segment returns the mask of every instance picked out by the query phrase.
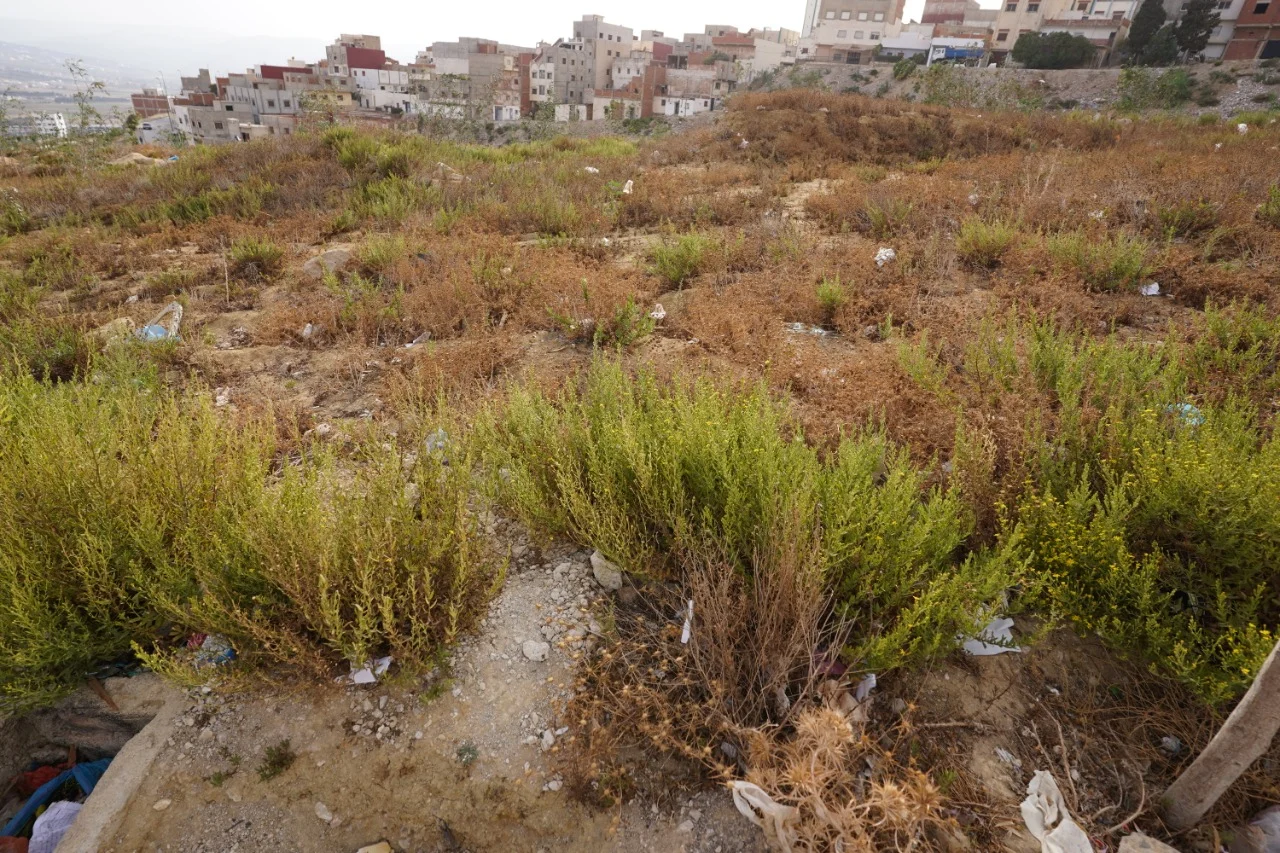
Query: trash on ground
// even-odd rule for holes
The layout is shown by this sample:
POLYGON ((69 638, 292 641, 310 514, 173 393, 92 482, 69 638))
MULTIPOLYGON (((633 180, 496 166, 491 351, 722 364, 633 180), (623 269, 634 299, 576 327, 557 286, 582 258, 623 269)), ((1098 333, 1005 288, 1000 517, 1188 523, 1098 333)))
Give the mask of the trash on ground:
POLYGON ((223 636, 216 634, 193 634, 188 640, 187 647, 195 650, 194 666, 198 668, 209 666, 220 666, 233 661, 236 657, 236 652, 228 640, 223 636))
POLYGON ((830 335, 830 331, 818 326, 812 326, 799 322, 793 322, 786 325, 787 331, 794 334, 807 334, 819 337, 824 337, 830 335))
POLYGON ((350 684, 369 684, 376 683, 377 679, 388 671, 390 665, 393 661, 391 655, 367 662, 361 669, 356 669, 353 663, 351 674, 337 678, 339 682, 345 681, 350 684))
POLYGON ((1266 809, 1253 818, 1250 822, 1237 833, 1237 838, 1244 843, 1243 849, 1255 853, 1280 853, 1280 804, 1266 809))
POLYGON ((887 263, 894 261, 896 258, 896 251, 888 247, 881 247, 877 252, 874 259, 877 266, 881 268, 887 263))
POLYGON ((877 685, 877 678, 875 673, 868 673, 858 684, 855 689, 854 697, 858 702, 862 702, 866 700, 870 693, 877 685))
POLYGON ((381 841, 374 844, 365 846, 358 849, 355 853, 393 853, 393 849, 388 841, 381 841))
POLYGON ((1237 132, 1242 135, 1247 134, 1249 130, 1249 125, 1246 123, 1237 123, 1237 132))
MULTIPOLYGON (((1136 832, 1123 838, 1119 843, 1117 853, 1180 853, 1177 849, 1140 832, 1136 832)), ((1259 853, 1265 853, 1265 851, 1259 851, 1259 853)))
POLYGON ((46 811, 36 818, 28 848, 29 853, 54 853, 63 836, 70 830, 84 804, 68 801, 59 801, 51 804, 46 811))
POLYGON ((634 184, 633 180, 628 179, 624 185, 622 191, 623 194, 632 194, 634 184))
POLYGON ((426 437, 424 444, 426 451, 429 453, 443 452, 449 447, 449 437, 446 431, 442 428, 438 428, 426 437))
POLYGON ((136 333, 139 338, 148 343, 171 339, 177 339, 183 315, 183 306, 176 300, 167 305, 136 333))
POLYGON ((103 344, 104 348, 108 348, 132 337, 135 333, 135 324, 133 320, 125 316, 111 321, 93 330, 89 335, 103 344))
POLYGON ((1142 296, 1159 296, 1162 291, 1158 282, 1152 282, 1140 286, 1139 289, 1142 296))
POLYGON ((666 317, 666 312, 661 303, 656 303, 654 309, 649 314, 650 318, 656 321, 660 321, 666 317))
POLYGON ((1175 415, 1183 425, 1195 427, 1203 425, 1205 420, 1203 413, 1194 405, 1187 403, 1180 403, 1167 405, 1164 411, 1168 414, 1175 415))
POLYGON ((304 340, 312 337, 315 332, 315 325, 309 322, 302 328, 301 336, 304 340))
POLYGON ((997 747, 994 751, 998 759, 1016 769, 1020 769, 1022 765, 1021 760, 1008 750, 1002 747, 997 747))
POLYGON ((1020 652, 1021 648, 1014 644, 1014 639, 1010 630, 1014 624, 1014 619, 1007 617, 997 617, 989 622, 977 636, 967 639, 962 636, 958 638, 964 651, 970 655, 981 656, 995 655, 1007 652, 1020 652))
POLYGON ((749 146, 749 142, 745 138, 738 144, 739 149, 745 150, 749 146))
POLYGON ((110 757, 96 761, 78 764, 61 772, 35 790, 24 805, 0 831, 0 837, 15 837, 24 834, 42 809, 68 781, 74 781, 85 795, 91 794, 111 762, 110 757))
POLYGON ((1175 736, 1166 735, 1161 738, 1160 745, 1161 751, 1172 757, 1181 753, 1183 746, 1182 742, 1175 736))
POLYGON ((775 802, 765 791, 756 784, 740 780, 729 782, 735 806, 742 815, 763 831, 769 844, 784 853, 791 853, 797 839, 795 830, 791 825, 799 815, 797 808, 775 802))
POLYGON ((405 345, 406 349, 411 348, 417 345, 427 342, 431 339, 431 334, 429 331, 425 331, 419 335, 411 342, 405 345))
POLYGON ((584 172, 591 174, 599 174, 600 170, 598 168, 591 166, 584 167, 584 172))
POLYGON ((1056 781, 1049 771, 1037 771, 1028 785, 1026 798, 1021 804, 1021 813, 1028 830, 1041 844, 1042 853, 1095 853, 1088 837, 1070 816, 1056 781))
POLYGON ((681 640, 681 644, 688 644, 691 637, 693 615, 694 611, 694 603, 691 598, 687 603, 687 608, 682 629, 681 640))
POLYGON ((1097 221, 1101 221, 1105 219, 1105 212, 1102 210, 1093 210, 1088 215, 1091 220, 1097 221))

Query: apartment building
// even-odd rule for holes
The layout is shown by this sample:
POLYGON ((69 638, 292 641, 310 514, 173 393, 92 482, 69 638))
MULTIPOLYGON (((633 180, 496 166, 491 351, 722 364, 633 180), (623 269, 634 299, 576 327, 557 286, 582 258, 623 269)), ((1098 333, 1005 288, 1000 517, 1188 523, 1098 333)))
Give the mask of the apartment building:
POLYGON ((130 98, 133 111, 140 119, 160 114, 167 114, 169 109, 169 97, 156 88, 144 88, 141 93, 131 94, 130 98))
POLYGON ((1246 0, 1236 20, 1232 36, 1224 51, 1224 59, 1267 59, 1280 58, 1280 0, 1246 0))
POLYGON ((326 46, 326 66, 330 75, 343 76, 355 76, 351 74, 351 68, 370 69, 382 68, 386 61, 386 55, 381 46, 380 36, 341 34, 332 45, 326 46))
POLYGON ((821 0, 814 13, 816 17, 808 23, 810 31, 807 39, 820 44, 856 44, 874 47, 880 40, 887 25, 901 20, 906 0, 821 0))

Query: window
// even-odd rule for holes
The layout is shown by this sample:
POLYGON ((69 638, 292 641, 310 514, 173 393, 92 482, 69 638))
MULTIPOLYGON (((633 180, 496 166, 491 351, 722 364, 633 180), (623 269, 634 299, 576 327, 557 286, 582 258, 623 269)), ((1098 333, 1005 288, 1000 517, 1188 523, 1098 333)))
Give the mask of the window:
POLYGON ((840 13, 841 20, 849 20, 851 16, 850 11, 846 10, 840 13))
POLYGON ((1037 2, 1030 2, 1027 6, 1027 13, 1033 13, 1038 12, 1040 4, 1037 2))
POLYGON ((223 122, 215 122, 214 124, 215 130, 222 130, 223 128, 223 122))
POLYGON ((837 38, 842 39, 847 38, 847 30, 839 30, 837 33, 837 38))
POLYGON ((1123 21, 1124 17, 1124 12, 1114 12, 1111 18, 1115 21, 1123 21))
POLYGON ((873 14, 873 21, 879 22, 884 21, 886 15, 882 12, 877 12, 873 14))
POLYGON ((868 20, 868 12, 859 12, 857 18, 860 21, 864 21, 868 20))
POLYGON ((870 33, 870 39, 874 41, 879 40, 880 34, 874 31, 870 33))
POLYGON ((864 35, 864 31, 854 31, 854 39, 859 40, 863 39, 864 35))
POLYGON ((283 132, 286 136, 290 134, 290 128, 285 127, 287 128, 283 128, 283 132))
POLYGON ((827 11, 824 16, 827 20, 835 19, 836 15, 835 11, 827 11))
POLYGON ((1265 2, 1260 2, 1255 5, 1254 10, 1254 15, 1263 15, 1268 11, 1270 4, 1269 0, 1265 2))
POLYGON ((234 109, 233 105, 229 104, 225 106, 225 110, 228 111, 233 111, 234 109))
POLYGON ((997 32, 996 39, 997 42, 1006 42, 1008 38, 1009 32, 1008 30, 1001 30, 997 32))
POLYGON ((1007 2, 1005 6, 1005 12, 1016 12, 1018 8, 1017 0, 1013 0, 1013 2, 1007 2))
POLYGON ((268 107, 273 108, 275 107, 275 103, 274 99, 268 99, 267 102, 268 107))

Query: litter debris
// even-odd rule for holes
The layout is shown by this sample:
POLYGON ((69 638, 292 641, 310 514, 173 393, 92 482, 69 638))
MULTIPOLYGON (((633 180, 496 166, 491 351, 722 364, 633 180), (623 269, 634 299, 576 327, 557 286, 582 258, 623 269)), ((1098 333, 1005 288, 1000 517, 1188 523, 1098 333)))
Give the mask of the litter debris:
POLYGON ((425 448, 428 453, 442 452, 449 446, 449 438, 447 432, 442 428, 438 428, 425 439, 425 448))
POLYGON ((228 640, 223 636, 216 634, 193 634, 188 641, 188 648, 196 650, 194 664, 196 668, 208 666, 220 666, 230 662, 236 658, 236 653, 228 640))
POLYGON ((1093 210, 1088 215, 1091 220, 1098 221, 1103 221, 1105 218, 1105 211, 1101 210, 1093 210))
POLYGON ((894 261, 896 258, 896 252, 893 248, 883 247, 877 251, 874 259, 878 268, 882 268, 887 263, 894 261))
POLYGON ((1154 282, 1139 286, 1141 295, 1150 297, 1155 296, 1159 296, 1161 292, 1160 284, 1157 282, 1154 282))
POLYGON ((1172 757, 1177 755, 1183 750, 1183 743, 1175 736, 1166 735, 1161 738, 1160 745, 1161 751, 1172 757))
MULTIPOLYGON (((1253 853, 1280 853, 1280 806, 1271 806, 1260 813, 1237 832, 1237 840, 1242 843, 1239 849, 1253 853)), ((1237 849, 1234 845, 1232 851, 1237 849)))
MULTIPOLYGON (((1140 832, 1136 832, 1121 839, 1118 848, 1118 853, 1178 853, 1177 849, 1163 843, 1140 832)), ((1259 851, 1259 853, 1266 853, 1266 851, 1259 851)))
POLYGON ((591 166, 584 167, 584 172, 591 174, 599 174, 600 170, 598 168, 591 166))
MULTIPOLYGON (((37 789, 18 812, 0 831, 0 837, 12 837, 20 835, 38 813, 69 780, 73 780, 85 794, 91 794, 112 761, 109 757, 96 761, 78 764, 60 773, 37 789)), ((53 846, 47 849, 51 853, 53 846)))
POLYGON ((786 328, 788 332, 796 334, 807 334, 819 337, 829 336, 831 332, 818 326, 810 326, 800 322, 794 322, 787 324, 786 328))
POLYGON ((63 837, 70 829, 83 807, 82 803, 66 801, 59 801, 51 804, 48 809, 35 820, 28 848, 29 853, 54 853, 63 837))
POLYGON ((1203 413, 1194 405, 1187 403, 1180 403, 1167 405, 1164 410, 1168 414, 1176 415, 1182 425, 1196 427, 1203 425, 1205 419, 1203 413))
POLYGON ((660 321, 666 317, 666 312, 661 303, 656 303, 654 309, 650 312, 648 316, 655 321, 660 321))
POLYGON ((682 629, 681 640, 681 644, 688 644, 691 637, 693 613, 694 613, 694 603, 691 598, 687 603, 687 609, 682 629))
POLYGON ((609 237, 605 237, 600 239, 600 245, 607 247, 611 246, 611 241, 609 237))
POLYGON ((123 317, 111 321, 93 330, 89 335, 102 343, 106 349, 128 339, 135 334, 135 325, 132 319, 123 317))
POLYGON ((976 193, 971 193, 967 198, 969 204, 975 207, 979 204, 980 200, 980 196, 976 193))
POLYGON ((1214 148, 1215 151, 1218 151, 1222 149, 1223 145, 1223 143, 1219 142, 1220 143, 1215 143, 1214 148))
POLYGON ((745 138, 739 143, 738 148, 744 150, 749 147, 749 142, 745 138))
POLYGON ((183 306, 175 300, 167 305, 136 333, 139 338, 148 343, 171 339, 177 339, 183 314, 183 306))
POLYGON ((385 674, 393 660, 392 656, 386 656, 366 663, 363 667, 357 670, 353 663, 351 673, 346 676, 341 676, 336 680, 340 683, 344 681, 350 684, 368 684, 375 683, 379 677, 385 674))
POLYGON ((455 182, 460 182, 466 179, 462 173, 442 162, 437 162, 433 175, 434 179, 439 180, 445 180, 455 182))
POLYGON ((132 294, 125 300, 125 304, 136 304, 139 300, 139 294, 132 294))
POLYGON ((628 179, 624 185, 622 191, 623 194, 632 194, 634 184, 633 180, 628 179))
POLYGON ((854 693, 854 698, 860 703, 866 700, 873 689, 877 686, 877 678, 875 673, 869 673, 862 679, 856 687, 854 693))
POLYGON ((1249 130, 1249 125, 1246 123, 1238 123, 1236 128, 1238 133, 1241 135, 1247 134, 1249 130))
POLYGON ((997 747, 994 751, 996 756, 1003 762, 1016 769, 1020 769, 1023 763, 1008 750, 1002 747, 997 747))
POLYGON ((411 342, 405 345, 406 350, 415 346, 429 341, 431 337, 431 333, 429 331, 425 331, 419 335, 411 342))
POLYGON ((769 844, 784 853, 792 853, 793 845, 797 840, 794 828, 789 825, 799 816, 796 808, 775 802, 762 788, 755 784, 740 780, 736 780, 729 783, 732 793, 734 804, 740 813, 756 826, 762 829, 769 844))
POLYGON ((1010 652, 1020 652, 1021 648, 1015 645, 1011 631, 1014 621, 1011 617, 999 617, 990 621, 987 625, 976 637, 965 639, 963 635, 957 638, 962 644, 963 650, 970 655, 979 656, 995 655, 1010 652))
POLYGON ((1033 836, 1041 842, 1042 853, 1095 853, 1088 837, 1071 817, 1053 775, 1047 771, 1037 771, 1028 785, 1026 798, 1021 804, 1021 811, 1025 824, 1033 836))
POLYGON ((389 842, 381 841, 375 844, 362 847, 357 850, 356 853, 393 853, 393 849, 389 842))
POLYGON ((220 387, 215 390, 215 399, 214 403, 216 407, 220 408, 228 405, 230 401, 230 389, 224 387, 220 387))

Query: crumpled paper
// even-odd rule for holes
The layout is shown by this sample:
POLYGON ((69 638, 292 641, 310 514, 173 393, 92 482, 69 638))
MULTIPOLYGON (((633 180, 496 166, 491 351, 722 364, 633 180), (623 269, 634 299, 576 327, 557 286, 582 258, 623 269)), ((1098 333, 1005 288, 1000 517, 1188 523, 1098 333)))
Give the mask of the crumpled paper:
POLYGON ((798 815, 798 809, 773 801, 769 794, 755 784, 746 781, 737 780, 729 783, 732 793, 734 803, 740 813, 762 830, 771 846, 783 853, 792 853, 796 838, 795 830, 790 824, 794 822, 798 815))
POLYGON ((1052 774, 1047 771, 1037 771, 1028 785, 1026 798, 1021 804, 1021 812, 1027 828, 1036 839, 1040 841, 1042 853, 1095 853, 1086 833, 1074 822, 1067 809, 1059 788, 1052 774))

